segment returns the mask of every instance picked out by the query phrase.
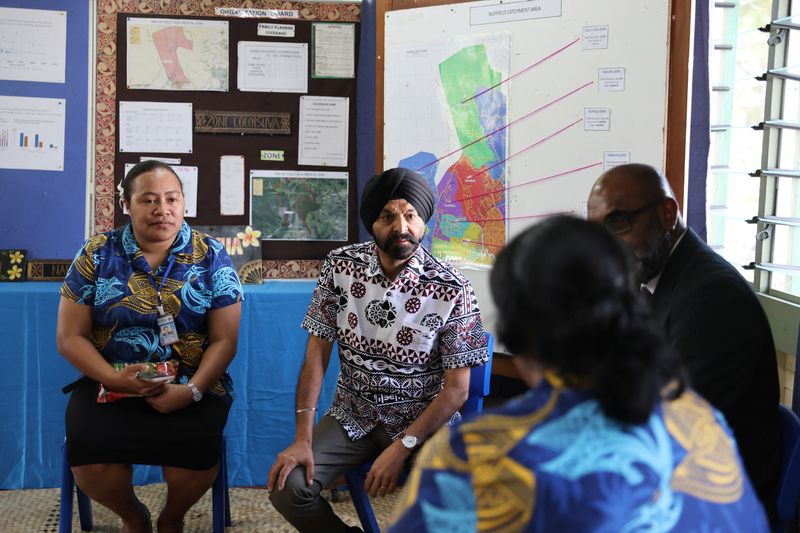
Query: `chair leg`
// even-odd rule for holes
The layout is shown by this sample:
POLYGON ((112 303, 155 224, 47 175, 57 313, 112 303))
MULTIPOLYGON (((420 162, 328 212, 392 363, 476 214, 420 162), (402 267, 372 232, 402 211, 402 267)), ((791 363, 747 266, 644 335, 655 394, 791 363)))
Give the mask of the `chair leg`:
POLYGON ((61 447, 62 449, 62 480, 60 498, 59 533, 70 533, 72 529, 73 495, 73 491, 77 494, 78 511, 81 531, 91 531, 93 528, 93 520, 91 502, 89 498, 80 488, 76 486, 72 472, 68 464, 66 452, 66 438, 61 447))
POLYGON ((62 479, 60 493, 60 500, 59 533, 71 533, 73 505, 73 497, 74 477, 66 461, 65 441, 61 446, 62 448, 62 479))
POLYGON ((91 531, 93 528, 93 517, 91 501, 89 497, 78 487, 76 485, 76 493, 78 505, 78 510, 80 525, 82 531, 91 531))
POLYGON ((230 503, 229 484, 227 468, 227 456, 225 443, 223 438, 223 452, 222 456, 223 468, 223 485, 225 503, 224 507, 225 511, 225 524, 227 527, 231 527, 232 523, 230 507, 230 503))
POLYGON ((364 489, 365 472, 358 470, 346 472, 345 476, 353 504, 356 510, 365 533, 380 533, 380 529, 376 519, 368 496, 364 489))
POLYGON ((223 436, 220 452, 219 468, 218 474, 212 486, 212 523, 213 533, 224 533, 225 527, 230 527, 232 524, 230 513, 230 502, 228 486, 227 470, 226 449, 225 440, 223 436))

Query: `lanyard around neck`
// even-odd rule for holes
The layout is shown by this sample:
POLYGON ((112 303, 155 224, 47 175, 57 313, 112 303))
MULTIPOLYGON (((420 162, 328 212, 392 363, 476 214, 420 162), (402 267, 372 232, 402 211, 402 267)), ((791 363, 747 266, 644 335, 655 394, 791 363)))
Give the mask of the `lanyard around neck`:
POLYGON ((159 314, 164 315, 164 312, 162 298, 162 289, 165 282, 168 276, 175 261, 176 256, 174 254, 170 259, 170 261, 162 277, 160 285, 157 287, 154 279, 150 273, 147 273, 147 277, 153 287, 156 291, 158 300, 158 308, 159 314))

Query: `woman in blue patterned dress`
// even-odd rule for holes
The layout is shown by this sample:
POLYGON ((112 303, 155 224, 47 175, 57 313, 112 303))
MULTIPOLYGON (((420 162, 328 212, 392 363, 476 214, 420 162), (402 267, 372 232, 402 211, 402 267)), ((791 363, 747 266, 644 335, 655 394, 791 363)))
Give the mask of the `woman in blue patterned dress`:
POLYGON ((513 361, 531 390, 498 409, 438 432, 421 451, 399 502, 393 531, 517 531, 566 532, 599 531, 768 532, 765 515, 743 468, 733 437, 722 416, 692 390, 684 390, 682 373, 659 333, 651 326, 644 307, 632 285, 628 257, 618 241, 600 225, 562 215, 525 230, 500 253, 491 275, 491 290, 498 310, 497 337, 514 355, 513 361))
POLYGON ((232 382, 226 370, 235 354, 241 309, 242 288, 231 260, 218 240, 190 229, 184 221, 184 199, 181 181, 168 165, 155 161, 145 161, 132 168, 123 181, 121 202, 131 215, 129 224, 87 240, 73 262, 61 290, 57 335, 59 352, 85 375, 75 385, 66 411, 67 456, 79 488, 121 517, 126 532, 151 532, 150 512, 137 498, 132 487, 132 464, 161 465, 168 490, 167 501, 157 520, 159 532, 181 531, 184 514, 210 487, 217 474, 221 437, 232 398, 232 382), (178 372, 175 383, 156 383, 139 378, 139 372, 148 370, 148 362, 177 362, 178 372), (110 403, 97 402, 100 384, 107 390, 133 395, 110 403))

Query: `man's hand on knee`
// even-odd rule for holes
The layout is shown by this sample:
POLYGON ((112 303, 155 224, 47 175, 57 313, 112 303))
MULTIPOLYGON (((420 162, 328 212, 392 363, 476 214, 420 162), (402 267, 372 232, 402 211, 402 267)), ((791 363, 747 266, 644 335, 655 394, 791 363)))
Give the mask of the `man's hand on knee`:
POLYGON ((306 481, 308 486, 312 485, 314 474, 314 464, 313 453, 310 444, 303 442, 294 442, 293 444, 280 453, 279 453, 268 474, 267 486, 270 491, 276 489, 282 491, 284 488, 286 479, 294 468, 301 465, 306 467, 306 481))

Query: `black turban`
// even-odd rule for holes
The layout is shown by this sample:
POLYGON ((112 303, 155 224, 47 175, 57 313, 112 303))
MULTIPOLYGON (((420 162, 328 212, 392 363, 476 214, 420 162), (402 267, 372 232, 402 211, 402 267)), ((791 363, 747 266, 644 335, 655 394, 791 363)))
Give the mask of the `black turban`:
POLYGON ((362 194, 360 205, 360 215, 362 222, 370 234, 372 234, 372 226, 387 203, 394 199, 404 199, 414 207, 421 218, 427 222, 433 214, 434 206, 434 195, 428 182, 420 175, 408 169, 402 168, 393 168, 385 171, 381 174, 373 176, 366 184, 362 194))

